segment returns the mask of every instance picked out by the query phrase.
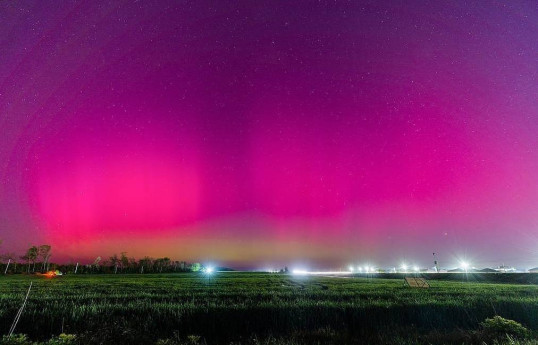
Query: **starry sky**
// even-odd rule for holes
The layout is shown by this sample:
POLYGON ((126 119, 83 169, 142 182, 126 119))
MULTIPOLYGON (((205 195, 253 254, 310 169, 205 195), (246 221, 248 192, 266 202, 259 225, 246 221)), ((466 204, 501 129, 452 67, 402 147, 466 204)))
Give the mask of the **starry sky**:
POLYGON ((30 244, 51 243, 55 261, 83 260, 125 251, 131 256, 168 256, 176 260, 199 261, 248 268, 282 265, 327 268, 369 261, 378 265, 395 265, 402 261, 431 267, 431 252, 437 252, 442 265, 449 266, 463 257, 477 265, 538 266, 538 7, 536 1, 159 1, 64 1, 0 2, 0 236, 4 241, 0 251, 23 251, 30 244))

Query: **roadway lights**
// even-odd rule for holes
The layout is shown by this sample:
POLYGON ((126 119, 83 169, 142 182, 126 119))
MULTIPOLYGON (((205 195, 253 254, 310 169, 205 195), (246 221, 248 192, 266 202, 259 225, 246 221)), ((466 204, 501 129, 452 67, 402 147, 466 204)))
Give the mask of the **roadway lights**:
POLYGON ((206 267, 204 271, 205 275, 207 276, 208 282, 209 283, 210 283, 210 279, 213 272, 214 272, 214 268, 212 267, 206 267))
POLYGON ((354 271, 354 267, 353 266, 349 266, 348 269, 351 273, 352 272, 354 271))
POLYGON ((294 275, 306 275, 308 272, 305 270, 294 269, 292 272, 294 275))
POLYGON ((465 270, 467 273, 467 271, 469 267, 469 263, 465 262, 466 261, 461 261, 460 264, 461 268, 465 270))
POLYGON ((408 266, 406 264, 402 264, 401 267, 404 273, 407 272, 408 266))
POLYGON ((413 267, 414 272, 419 272, 419 268, 416 266, 413 267))

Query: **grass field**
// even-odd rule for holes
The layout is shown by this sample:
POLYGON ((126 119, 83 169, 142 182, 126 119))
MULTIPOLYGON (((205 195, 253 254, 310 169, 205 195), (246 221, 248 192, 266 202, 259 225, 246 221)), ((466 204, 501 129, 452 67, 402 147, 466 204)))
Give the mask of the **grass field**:
POLYGON ((20 275, 0 277, 0 334, 6 334, 22 302, 30 281, 34 283, 27 305, 17 327, 16 333, 25 333, 33 340, 42 340, 61 333, 76 334, 81 342, 127 344, 155 343, 159 339, 170 339, 162 344, 189 343, 219 343, 227 344, 231 342, 275 344, 316 343, 393 343, 397 342, 420 343, 474 343, 483 341, 477 333, 484 319, 497 315, 520 322, 536 335, 538 331, 538 285, 475 283, 456 281, 430 281, 431 289, 412 289, 405 286, 402 279, 389 279, 306 277, 274 274, 225 272, 216 274, 209 280, 201 274, 136 275, 89 275, 67 276, 51 279, 20 275))

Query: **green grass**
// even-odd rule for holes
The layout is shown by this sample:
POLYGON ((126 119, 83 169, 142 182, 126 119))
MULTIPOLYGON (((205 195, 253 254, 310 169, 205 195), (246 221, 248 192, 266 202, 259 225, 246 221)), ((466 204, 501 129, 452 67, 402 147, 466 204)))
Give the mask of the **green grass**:
POLYGON ((449 334, 463 330, 477 330, 482 321, 495 315, 518 321, 533 332, 538 332, 538 285, 475 283, 448 281, 430 281, 431 289, 412 289, 404 286, 403 280, 355 278, 296 277, 286 275, 230 272, 216 274, 210 281, 200 274, 135 275, 90 275, 64 276, 52 280, 24 275, 0 277, 0 334, 6 334, 17 311, 21 304, 30 281, 34 284, 26 307, 16 331, 27 334, 34 339, 44 339, 62 333, 101 335, 104 341, 134 343, 143 343, 173 336, 201 335, 207 342, 227 342, 250 337, 254 334, 261 337, 311 333, 336 333, 349 339, 378 339, 381 334, 397 337, 437 333, 449 334))

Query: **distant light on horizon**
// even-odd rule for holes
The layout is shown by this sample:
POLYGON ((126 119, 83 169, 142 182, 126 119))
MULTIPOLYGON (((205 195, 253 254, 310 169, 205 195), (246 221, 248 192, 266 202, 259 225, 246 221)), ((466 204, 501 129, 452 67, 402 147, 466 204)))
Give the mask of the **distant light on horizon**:
POLYGON ((304 275, 308 273, 308 272, 304 270, 294 269, 293 271, 292 269, 292 274, 295 275, 304 275))

